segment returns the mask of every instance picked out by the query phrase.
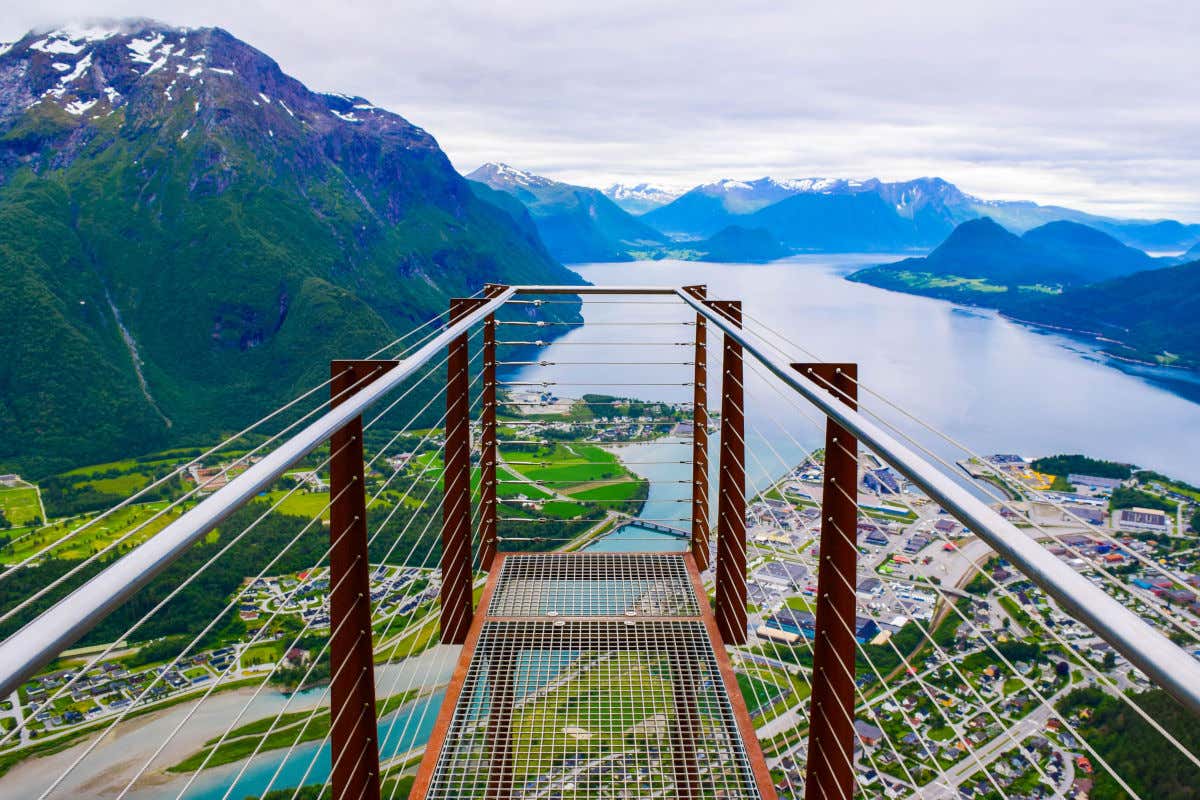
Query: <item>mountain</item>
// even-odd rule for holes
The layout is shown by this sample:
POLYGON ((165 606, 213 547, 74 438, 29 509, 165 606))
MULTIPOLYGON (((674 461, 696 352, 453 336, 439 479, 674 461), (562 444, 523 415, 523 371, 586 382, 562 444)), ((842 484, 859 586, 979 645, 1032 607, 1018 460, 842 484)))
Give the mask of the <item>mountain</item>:
POLYGON ((35 32, 0 48, 0 317, 6 322, 5 357, 0 363, 0 466, 35 474, 187 442, 206 441, 219 431, 234 429, 327 377, 330 358, 363 356, 446 308, 448 297, 476 292, 484 282, 571 283, 580 279, 554 261, 528 226, 477 196, 426 131, 362 98, 315 93, 282 72, 273 60, 219 28, 182 29, 141 20, 90 28, 35 32))
POLYGON ((897 183, 820 178, 785 180, 763 178, 750 182, 723 180, 697 187, 669 205, 644 215, 646 220, 665 232, 688 237, 703 237, 732 224, 764 228, 788 246, 803 250, 829 251, 905 249, 936 245, 959 223, 975 216, 969 197, 941 178, 925 178, 897 183))
POLYGON ((701 238, 709 236, 735 222, 737 218, 754 212, 802 191, 820 189, 812 188, 823 184, 815 179, 809 181, 779 181, 769 177, 744 181, 725 179, 695 187, 668 204, 644 215, 643 220, 665 233, 686 238, 701 238))
POLYGON ((834 252, 865 251, 898 251, 916 246, 919 241, 912 221, 902 218, 878 194, 863 192, 839 194, 797 194, 741 219, 745 225, 764 228, 786 245, 799 250, 834 252))
POLYGON ((1160 264, 1143 252, 1124 245, 1105 233, 1073 222, 1057 221, 1031 230, 1018 237, 987 217, 961 223, 930 255, 866 269, 850 275, 849 279, 892 289, 1002 308, 1023 293, 1056 293, 1064 287, 1086 285, 1153 268, 1160 264))
POLYGON ((1004 311, 1007 315, 1025 321, 1092 334, 1105 340, 1108 351, 1120 356, 1145 361, 1200 368, 1200 260, 1183 265, 1145 271, 1069 291, 1053 297, 1027 297, 1004 311))
POLYGON ((554 257, 564 262, 611 261, 631 260, 630 251, 658 247, 667 241, 660 233, 623 210, 599 190, 559 182, 502 164, 488 163, 470 173, 467 178, 514 197, 528 209, 547 248, 554 257))
POLYGON ((680 192, 646 183, 639 183, 635 185, 629 185, 614 183, 602 191, 605 195, 624 210, 634 215, 639 215, 668 204, 679 196, 680 192))
POLYGON ((1179 250, 1200 238, 1200 225, 1188 225, 1168 220, 1150 221, 1107 218, 1064 208, 1021 201, 988 201, 969 195, 941 178, 927 177, 899 182, 813 178, 786 180, 763 178, 753 181, 724 180, 696 187, 669 204, 646 214, 644 220, 670 235, 687 238, 703 238, 731 224, 765 227, 778 239, 797 249, 835 251, 875 251, 931 248, 943 240, 960 223, 988 215, 1015 234, 1055 221, 1073 221, 1101 230, 1128 245, 1148 250, 1179 250), (822 226, 833 223, 842 233, 821 236, 822 226), (857 202, 838 199, 857 195, 857 202), (784 208, 770 210, 775 203, 784 208))

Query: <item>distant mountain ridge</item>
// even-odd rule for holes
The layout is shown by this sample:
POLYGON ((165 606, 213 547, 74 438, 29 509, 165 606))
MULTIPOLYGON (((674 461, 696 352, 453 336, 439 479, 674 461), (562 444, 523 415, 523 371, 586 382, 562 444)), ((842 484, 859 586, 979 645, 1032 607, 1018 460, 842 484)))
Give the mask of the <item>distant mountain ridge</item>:
POLYGON ((0 465, 34 473, 201 440, 237 427, 327 376, 330 358, 362 356, 445 309, 450 297, 471 294, 488 281, 576 283, 580 278, 551 259, 532 228, 476 196, 426 131, 362 98, 313 92, 281 71, 275 61, 219 28, 186 29, 134 19, 87 28, 32 32, 0 50, 0 312, 9 334, 0 368, 0 465))
POLYGON ((997 309, 1015 319, 1101 337, 1107 350, 1123 358, 1200 368, 1200 261, 1163 268, 1174 259, 1157 259, 1125 245, 1103 232, 1068 220, 1049 223, 1017 236, 987 217, 960 224, 943 243, 925 258, 914 258, 857 271, 847 279, 884 288, 997 309))
POLYGON ((619 207, 600 190, 563 183, 499 163, 487 163, 465 176, 470 180, 515 197, 528 209, 547 248, 554 257, 563 262, 614 261, 632 260, 629 251, 657 247, 666 243, 666 237, 619 207))
POLYGON ((633 185, 614 183, 604 189, 603 193, 624 210, 635 215, 640 215, 671 202, 679 196, 681 192, 644 182, 633 185))
POLYGON ((969 195, 943 179, 932 176, 899 182, 826 178, 780 179, 766 177, 750 181, 722 180, 697 186, 669 204, 646 213, 643 219, 663 232, 678 238, 702 238, 732 224, 766 228, 776 237, 795 249, 813 251, 852 250, 875 251, 931 248, 944 239, 960 223, 987 215, 1018 234, 1053 221, 1075 221, 1103 231, 1134 247, 1155 250, 1184 249, 1200 237, 1200 227, 1169 220, 1147 221, 1106 218, 1056 206, 1041 206, 1027 201, 988 201, 969 195), (844 233, 821 235, 823 226, 832 226, 844 233), (856 237, 847 233, 858 229, 856 237))
POLYGON ((1004 309, 1005 314, 1015 319, 1094 335, 1106 341, 1106 349, 1115 355, 1141 361, 1200 369, 1200 259, 1182 265, 1145 271, 1065 292, 1058 296, 1045 298, 1027 297, 1004 309))
POLYGON ((1052 293, 1067 287, 1086 285, 1162 266, 1142 251, 1124 245, 1106 233, 1073 222, 1057 221, 1016 236, 986 216, 960 224, 930 255, 865 269, 851 275, 849 279, 889 288, 1003 308, 1015 295, 1024 292, 1052 293))

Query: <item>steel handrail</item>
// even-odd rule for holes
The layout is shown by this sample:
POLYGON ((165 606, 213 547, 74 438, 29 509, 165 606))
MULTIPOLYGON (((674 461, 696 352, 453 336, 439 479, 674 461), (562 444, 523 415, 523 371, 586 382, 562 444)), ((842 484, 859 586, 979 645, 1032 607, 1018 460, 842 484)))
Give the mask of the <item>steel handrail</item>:
POLYGON ((858 412, 849 408, 841 399, 783 361, 767 353, 746 338, 745 333, 729 319, 682 289, 675 291, 678 297, 735 341, 767 369, 890 464, 1015 567, 1193 713, 1200 715, 1200 662, 1114 598, 1096 586, 955 481, 858 412))
POLYGON ((159 574, 223 520, 284 474, 291 466, 327 441, 332 435, 402 383, 465 332, 504 305, 517 291, 510 287, 452 325, 394 367, 332 409, 138 547, 122 557, 0 643, 0 697, 8 695, 159 574))

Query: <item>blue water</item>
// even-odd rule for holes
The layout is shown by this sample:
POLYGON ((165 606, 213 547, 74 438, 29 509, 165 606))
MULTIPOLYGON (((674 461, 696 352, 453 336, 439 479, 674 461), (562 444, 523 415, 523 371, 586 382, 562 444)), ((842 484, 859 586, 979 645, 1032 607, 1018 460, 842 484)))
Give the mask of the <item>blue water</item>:
POLYGON ((584 550, 594 552, 680 552, 686 550, 688 545, 687 540, 666 534, 630 526, 624 526, 586 546, 584 550))
MULTIPOLYGON (((707 283, 710 297, 741 298, 746 313, 802 345, 813 357, 789 347, 795 358, 858 362, 861 382, 980 453, 1009 452, 1030 456, 1077 452, 1136 464, 1200 484, 1200 378, 1195 373, 1123 363, 1105 356, 1097 343, 1033 329, 984 311, 926 298, 891 292, 843 280, 848 271, 892 259, 884 255, 800 256, 765 265, 665 261, 573 266, 592 283, 675 285, 707 283)), ((604 298, 583 303, 586 322, 632 323, 575 328, 542 351, 538 358, 556 361, 682 361, 689 350, 672 343, 691 340, 693 328, 677 324, 695 317, 680 305, 622 304, 604 298), (662 343, 658 346, 626 346, 630 341, 662 343)), ((748 459, 747 472, 776 474, 804 448, 821 445, 819 418, 811 407, 795 408, 747 367, 747 439, 755 458, 748 459)), ((556 388, 562 397, 597 392, 671 401, 690 401, 690 366, 634 365, 620 367, 533 366, 520 369, 520 380, 557 380, 574 384, 556 388), (673 385, 616 387, 607 381, 673 385)), ((949 461, 963 457, 962 452, 865 394, 860 400, 949 461)), ((715 347, 709 356, 710 374, 719 359, 715 347)))
MULTIPOLYGON (((329 743, 319 747, 320 740, 298 745, 286 761, 277 780, 270 782, 287 749, 265 753, 255 758, 228 795, 232 800, 261 795, 270 783, 272 789, 292 788, 304 781, 306 785, 323 783, 332 771, 329 743), (305 773, 311 763, 312 767, 306 778, 305 773)), ((426 742, 432 731, 445 691, 440 690, 426 697, 408 704, 380 720, 378 730, 382 758, 388 758, 403 753, 426 742)), ((220 800, 226 795, 230 782, 241 766, 240 762, 204 772, 196 781, 185 796, 189 800, 220 800)))

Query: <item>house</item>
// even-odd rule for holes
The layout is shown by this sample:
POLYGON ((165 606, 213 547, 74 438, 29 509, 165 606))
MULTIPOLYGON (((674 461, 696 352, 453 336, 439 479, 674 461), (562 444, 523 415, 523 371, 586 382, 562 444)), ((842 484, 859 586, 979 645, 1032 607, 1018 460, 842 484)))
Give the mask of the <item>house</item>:
POLYGON ((1119 510, 1116 523, 1119 528, 1130 530, 1143 530, 1157 532, 1169 532, 1170 528, 1166 513, 1160 510, 1134 507, 1119 510))
POLYGON ((1069 506, 1064 509, 1069 517, 1076 518, 1093 525, 1101 525, 1104 521, 1105 515, 1103 509, 1079 506, 1069 506))
POLYGON ((884 467, 865 472, 862 482, 865 488, 880 495, 889 494, 900 494, 899 478, 890 468, 884 467))
POLYGON ((941 533, 949 534, 955 532, 958 526, 954 521, 946 519, 939 519, 934 524, 934 528, 941 533))
POLYGON ((854 723, 854 729, 857 736, 865 745, 870 746, 876 745, 883 735, 883 731, 878 727, 860 719, 856 719, 854 723))
POLYGON ((855 626, 855 637, 858 642, 864 644, 876 637, 880 631, 878 624, 873 619, 862 617, 856 617, 855 626))
POLYGON ((1121 479, 1092 476, 1084 474, 1069 474, 1067 479, 1070 484, 1077 487, 1084 487, 1095 490, 1101 490, 1110 491, 1123 485, 1124 481, 1121 479))
POLYGON ((764 620, 765 626, 786 632, 803 636, 810 639, 815 635, 815 615, 807 611, 785 608, 764 620))
POLYGON ((909 553, 917 553, 929 544, 931 540, 927 537, 923 535, 918 534, 912 536, 904 546, 904 550, 909 553))
POLYGON ((807 567, 797 563, 785 561, 772 561, 755 571, 753 577, 759 581, 785 587, 798 588, 807 580, 809 572, 807 567))
POLYGON ((859 582, 857 589, 857 593, 865 597, 874 597, 880 595, 883 591, 881 579, 872 577, 868 577, 859 582))

